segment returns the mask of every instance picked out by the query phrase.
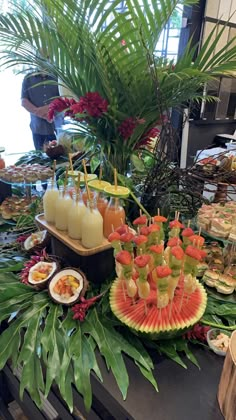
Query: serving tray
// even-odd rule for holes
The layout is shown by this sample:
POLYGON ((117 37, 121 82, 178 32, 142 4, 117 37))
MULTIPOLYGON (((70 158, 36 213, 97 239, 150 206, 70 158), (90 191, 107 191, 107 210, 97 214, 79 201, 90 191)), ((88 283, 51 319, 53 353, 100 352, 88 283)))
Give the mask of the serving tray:
POLYGON ((111 248, 111 244, 109 243, 107 239, 104 238, 102 244, 99 246, 92 248, 88 249, 84 247, 83 246, 79 240, 72 239, 68 236, 66 232, 57 230, 55 226, 55 225, 52 224, 47 222, 44 218, 44 214, 40 214, 35 217, 36 221, 41 228, 46 229, 47 229, 49 233, 59 240, 72 250, 79 255, 84 256, 90 256, 111 248))

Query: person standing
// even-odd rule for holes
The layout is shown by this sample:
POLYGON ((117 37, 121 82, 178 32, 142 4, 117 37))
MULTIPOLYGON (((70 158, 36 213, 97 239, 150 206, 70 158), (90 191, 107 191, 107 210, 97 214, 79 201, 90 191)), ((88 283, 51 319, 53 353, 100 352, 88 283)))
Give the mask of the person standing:
POLYGON ((47 117, 50 102, 59 96, 58 86, 55 79, 52 77, 43 73, 36 72, 26 75, 22 83, 21 100, 21 104, 30 114, 30 124, 35 150, 43 150, 43 144, 56 139, 56 128, 60 126, 63 122, 62 117, 56 117, 53 122, 49 121, 47 117))

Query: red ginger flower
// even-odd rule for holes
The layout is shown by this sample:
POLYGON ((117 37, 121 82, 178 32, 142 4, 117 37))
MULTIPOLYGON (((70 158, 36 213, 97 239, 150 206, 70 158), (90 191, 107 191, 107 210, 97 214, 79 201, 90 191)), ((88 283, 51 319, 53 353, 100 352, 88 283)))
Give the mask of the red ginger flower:
POLYGON ((207 333, 209 331, 210 327, 208 326, 203 326, 199 324, 196 324, 192 329, 185 334, 184 334, 183 338, 190 340, 192 339, 204 342, 206 341, 207 333))
POLYGON ((182 232, 182 236, 186 237, 190 237, 190 236, 194 235, 194 230, 193 232, 192 228, 188 227, 189 228, 185 228, 182 232))
POLYGON ((146 236, 150 235, 149 234, 149 230, 147 226, 143 226, 140 230, 140 234, 146 236))
POLYGON ((160 131, 159 129, 154 127, 155 128, 151 128, 148 132, 144 133, 140 140, 137 144, 135 148, 135 149, 139 148, 143 146, 149 146, 152 142, 152 140, 156 138, 160 133, 160 131))
POLYGON ((108 239, 109 242, 117 241, 121 241, 120 240, 121 235, 117 232, 111 232, 113 233, 109 234, 108 239))
POLYGON ((199 261, 201 261, 202 257, 201 258, 201 254, 198 249, 190 245, 188 245, 185 251, 186 255, 191 257, 191 258, 195 259, 199 261))
POLYGON ((164 246, 162 245, 152 245, 151 247, 150 245, 150 249, 149 247, 150 251, 151 251, 157 254, 162 254, 163 250, 164 250, 164 246))
POLYGON ((173 246, 171 249, 171 253, 175 258, 179 260, 183 260, 184 256, 184 253, 183 249, 179 246, 173 246))
POLYGON ((146 225, 147 223, 147 217, 144 215, 143 215, 139 217, 134 220, 133 223, 135 225, 146 225))
POLYGON ((142 244, 147 242, 148 240, 147 236, 143 235, 139 235, 133 238, 134 243, 138 246, 142 244))
POLYGON ((62 112, 65 110, 67 110, 65 114, 67 116, 71 116, 72 114, 72 113, 69 109, 72 105, 76 103, 76 102, 73 98, 69 99, 70 98, 65 98, 59 97, 61 98, 57 98, 51 102, 49 106, 48 117, 49 120, 52 121, 54 117, 56 112, 62 112))
POLYGON ((182 228, 184 227, 181 222, 178 221, 178 220, 174 220, 169 223, 169 227, 172 229, 173 228, 182 228))
POLYGON ((159 278, 164 278, 172 274, 172 270, 167 266, 159 266, 155 268, 158 279, 159 278))
POLYGON ((135 264, 140 268, 144 268, 150 261, 150 255, 147 255, 143 254, 139 256, 134 259, 135 264))
POLYGON ((82 298, 81 296, 80 301, 82 303, 76 304, 71 308, 74 313, 73 318, 74 319, 78 320, 81 322, 85 320, 86 314, 88 310, 96 301, 102 297, 104 293, 86 300, 83 296, 82 298))
POLYGON ((108 102, 103 98, 102 98, 98 92, 89 92, 83 97, 81 97, 79 101, 71 106, 71 108, 70 108, 74 115, 80 113, 78 114, 83 114, 85 113, 92 117, 97 118, 99 117, 106 112, 107 112, 108 106, 108 102))
POLYGON ((158 222, 156 223, 161 222, 166 222, 167 220, 167 218, 163 216, 159 215, 157 215, 153 217, 154 222, 158 222))
POLYGON ((172 237, 174 238, 170 238, 167 243, 167 246, 171 247, 179 245, 183 244, 182 243, 181 239, 177 237, 172 237))
POLYGON ((116 261, 123 265, 127 265, 131 264, 132 260, 132 256, 131 255, 128 251, 124 250, 123 250, 119 252, 118 252, 115 257, 116 261))
POLYGON ((118 130, 118 131, 122 137, 126 140, 130 137, 131 137, 133 133, 135 128, 137 125, 137 120, 132 117, 130 117, 126 119, 119 125, 118 130))

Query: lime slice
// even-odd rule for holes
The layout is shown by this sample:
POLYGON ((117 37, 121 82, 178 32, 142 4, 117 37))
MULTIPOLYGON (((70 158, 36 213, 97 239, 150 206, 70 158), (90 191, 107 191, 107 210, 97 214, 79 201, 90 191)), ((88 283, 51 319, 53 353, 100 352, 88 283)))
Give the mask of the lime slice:
POLYGON ((89 183, 88 183, 90 188, 95 190, 98 191, 104 191, 104 188, 112 185, 109 182, 101 180, 102 181, 100 181, 96 179, 95 180, 89 181, 89 183))
POLYGON ((82 172, 75 170, 74 171, 70 170, 68 172, 68 176, 71 177, 78 177, 78 174, 81 174, 79 175, 84 174, 82 172))
MULTIPOLYGON (((80 174, 80 184, 84 184, 84 173, 79 171, 73 170, 75 171, 70 170, 69 172, 68 170, 68 177, 71 177, 78 178, 78 174, 80 174)), ((95 174, 87 174, 87 179, 88 183, 89 181, 97 179, 97 175, 95 174)))
POLYGON ((123 198, 127 198, 129 196, 130 192, 129 188, 121 186, 114 187, 116 186, 112 185, 111 185, 104 188, 104 192, 111 196, 119 197, 123 198))

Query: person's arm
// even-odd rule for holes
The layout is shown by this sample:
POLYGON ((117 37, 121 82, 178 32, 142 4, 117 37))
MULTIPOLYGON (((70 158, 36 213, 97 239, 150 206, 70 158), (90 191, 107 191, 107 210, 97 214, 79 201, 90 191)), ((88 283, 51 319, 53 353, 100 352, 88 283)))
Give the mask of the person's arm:
POLYGON ((37 107, 30 102, 27 98, 22 98, 21 101, 21 105, 29 112, 41 118, 48 120, 47 116, 48 114, 49 105, 45 105, 40 107, 37 107))

